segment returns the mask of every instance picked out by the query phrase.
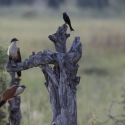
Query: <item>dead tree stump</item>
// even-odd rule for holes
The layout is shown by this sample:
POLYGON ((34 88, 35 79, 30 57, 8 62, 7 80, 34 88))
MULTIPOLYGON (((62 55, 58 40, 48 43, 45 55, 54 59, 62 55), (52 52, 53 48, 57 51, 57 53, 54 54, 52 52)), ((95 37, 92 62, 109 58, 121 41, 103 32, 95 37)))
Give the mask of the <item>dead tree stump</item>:
MULTIPOLYGON (((21 112, 20 108, 21 98, 20 97, 16 97, 13 99, 8 101, 9 105, 9 124, 7 125, 20 125, 21 119, 21 112)), ((19 78, 15 78, 15 72, 9 72, 11 77, 10 87, 14 85, 19 85, 20 83, 20 79, 19 78)))
POLYGON ((32 54, 29 58, 24 61, 20 63, 16 63, 12 62, 12 64, 8 63, 6 68, 8 72, 13 71, 13 72, 18 71, 26 70, 34 67, 39 66, 42 70, 44 74, 46 80, 45 85, 47 88, 50 95, 50 100, 52 111, 52 120, 51 125, 77 125, 77 112, 76 93, 76 89, 77 83, 78 85, 80 81, 80 77, 76 76, 77 74, 78 67, 79 67, 77 63, 81 57, 82 55, 82 45, 79 37, 75 37, 74 41, 73 42, 69 51, 67 53, 66 42, 67 38, 71 35, 66 33, 67 29, 68 28, 66 24, 63 24, 62 26, 58 28, 55 34, 49 35, 49 39, 53 42, 55 46, 56 52, 51 52, 53 51, 46 50, 42 52, 38 52, 37 54, 33 53, 32 54), (50 68, 49 64, 53 64, 52 68, 51 66, 50 68))

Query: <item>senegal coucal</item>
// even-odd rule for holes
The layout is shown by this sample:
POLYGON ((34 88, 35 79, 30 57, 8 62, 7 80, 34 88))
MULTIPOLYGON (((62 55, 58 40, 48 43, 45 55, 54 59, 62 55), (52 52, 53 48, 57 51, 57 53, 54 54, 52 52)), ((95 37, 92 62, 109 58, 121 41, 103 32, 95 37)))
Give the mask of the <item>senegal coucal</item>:
POLYGON ((1 98, 0 105, 0 107, 5 104, 6 101, 9 100, 10 100, 19 95, 23 93, 23 92, 26 87, 23 85, 19 86, 17 85, 13 85, 13 86, 6 90, 3 94, 1 98))
MULTIPOLYGON (((9 56, 9 60, 14 60, 16 62, 21 62, 21 56, 19 47, 16 45, 16 42, 19 41, 17 38, 13 38, 10 43, 10 47, 9 45, 7 55, 9 56)), ((17 76, 20 77, 21 77, 21 71, 19 71, 18 73, 17 71, 17 76)))
POLYGON ((70 31, 74 31, 74 30, 71 25, 71 22, 69 17, 66 13, 65 11, 63 14, 63 18, 66 24, 67 23, 69 25, 70 29, 70 31))

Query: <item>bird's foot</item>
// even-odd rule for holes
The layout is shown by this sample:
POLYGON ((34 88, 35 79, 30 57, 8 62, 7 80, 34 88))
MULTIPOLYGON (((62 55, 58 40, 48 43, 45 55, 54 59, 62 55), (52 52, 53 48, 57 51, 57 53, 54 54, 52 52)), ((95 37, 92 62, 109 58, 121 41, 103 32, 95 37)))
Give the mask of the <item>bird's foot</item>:
POLYGON ((15 62, 13 61, 11 61, 11 65, 12 67, 16 67, 17 66, 15 62))

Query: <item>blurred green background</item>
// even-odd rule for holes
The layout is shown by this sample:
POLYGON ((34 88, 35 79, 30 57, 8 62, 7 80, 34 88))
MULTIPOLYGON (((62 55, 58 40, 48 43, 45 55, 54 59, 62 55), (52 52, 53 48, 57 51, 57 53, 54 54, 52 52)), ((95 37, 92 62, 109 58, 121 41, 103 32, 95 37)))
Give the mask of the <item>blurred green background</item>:
MULTIPOLYGON (((78 75, 82 77, 80 83, 77 87, 77 97, 78 119, 78 125, 82 125, 93 124, 89 122, 95 115, 97 119, 95 124, 99 122, 103 122, 107 120, 109 108, 112 100, 117 100, 121 102, 123 100, 122 93, 122 89, 125 85, 125 18, 125 4, 124 0, 76 0, 78 1, 72 0, 67 1, 65 0, 60 1, 58 0, 39 0, 0 0, 0 46, 3 46, 6 50, 10 43, 10 40, 15 37, 19 39, 18 45, 20 48, 23 61, 32 54, 32 51, 39 52, 47 49, 55 51, 54 45, 48 38, 48 36, 56 32, 57 28, 64 23, 62 16, 62 12, 67 12, 71 20, 74 32, 66 31, 71 34, 67 41, 67 48, 69 49, 75 36, 79 36, 81 40, 83 47, 83 54, 81 59, 79 62, 79 68, 78 75)), ((49 125, 51 122, 51 108, 48 91, 44 85, 45 80, 43 75, 39 67, 38 67, 24 71, 22 71, 21 84, 25 84, 27 87, 26 91, 22 95, 22 104, 21 102, 22 118, 21 125, 49 125)), ((120 104, 120 106, 116 103, 111 111, 112 115, 117 115, 122 114, 125 112, 120 104)), ((110 120, 106 125, 111 125, 114 123, 110 120)), ((10 77, 8 74, 8 88, 9 86, 9 81, 10 77)))

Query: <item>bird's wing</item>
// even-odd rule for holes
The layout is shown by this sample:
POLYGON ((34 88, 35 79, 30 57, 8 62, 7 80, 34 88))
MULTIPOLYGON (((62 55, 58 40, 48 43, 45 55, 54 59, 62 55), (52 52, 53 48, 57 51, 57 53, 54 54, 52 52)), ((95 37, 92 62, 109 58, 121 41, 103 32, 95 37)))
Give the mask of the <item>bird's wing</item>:
MULTIPOLYGON (((18 57, 17 62, 21 62, 21 56, 19 46, 17 52, 18 57)), ((17 71, 17 76, 20 77, 21 77, 21 71, 19 71, 18 73, 17 71)))
POLYGON ((13 85, 13 86, 4 92, 1 98, 1 100, 8 100, 13 98, 15 93, 18 86, 17 85, 13 85))
POLYGON ((19 46, 17 51, 18 57, 18 62, 21 62, 22 59, 21 58, 20 50, 19 46))
POLYGON ((66 17, 69 19, 69 23, 71 23, 69 16, 66 17))

